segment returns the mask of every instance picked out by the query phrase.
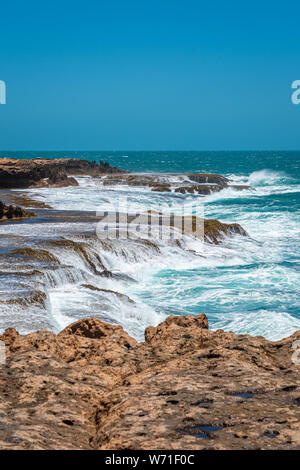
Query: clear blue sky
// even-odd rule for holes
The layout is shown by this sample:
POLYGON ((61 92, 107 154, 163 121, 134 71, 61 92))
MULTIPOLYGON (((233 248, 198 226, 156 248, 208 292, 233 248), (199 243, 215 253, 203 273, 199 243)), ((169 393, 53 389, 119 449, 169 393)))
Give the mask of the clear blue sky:
POLYGON ((0 79, 7 83, 7 105, 0 105, 0 150, 54 150, 159 149, 163 150, 200 149, 300 149, 300 105, 296 106, 291 104, 291 82, 300 78, 300 1, 219 1, 167 0, 55 1, 13 1, 0 2, 0 79))

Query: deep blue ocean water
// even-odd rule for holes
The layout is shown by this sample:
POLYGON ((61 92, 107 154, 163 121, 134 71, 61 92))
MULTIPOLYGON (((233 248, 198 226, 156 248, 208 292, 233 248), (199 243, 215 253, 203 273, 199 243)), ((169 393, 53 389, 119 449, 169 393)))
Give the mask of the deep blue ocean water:
POLYGON ((203 256, 195 256, 166 248, 160 260, 142 260, 129 266, 124 261, 122 271, 134 274, 139 282, 132 286, 128 286, 127 294, 154 309, 162 318, 169 314, 188 314, 207 313, 211 328, 221 328, 239 333, 261 334, 271 339, 286 337, 300 327, 299 289, 300 205, 300 152, 166 152, 133 152, 129 151, 67 152, 0 152, 0 157, 32 158, 37 157, 58 158, 67 157, 106 161, 123 169, 135 172, 175 173, 194 172, 218 173, 227 176, 236 184, 248 184, 253 189, 244 191, 225 190, 205 197, 190 195, 176 196, 172 194, 153 193, 139 188, 128 191, 112 188, 108 191, 82 181, 79 188, 33 190, 33 196, 49 203, 53 207, 59 209, 72 209, 95 210, 108 204, 111 199, 126 197, 132 200, 138 209, 154 208, 163 199, 171 206, 179 201, 187 207, 193 207, 195 200, 204 206, 204 217, 218 219, 225 222, 239 222, 247 231, 250 237, 244 240, 239 237, 225 241, 223 245, 207 247, 203 256))

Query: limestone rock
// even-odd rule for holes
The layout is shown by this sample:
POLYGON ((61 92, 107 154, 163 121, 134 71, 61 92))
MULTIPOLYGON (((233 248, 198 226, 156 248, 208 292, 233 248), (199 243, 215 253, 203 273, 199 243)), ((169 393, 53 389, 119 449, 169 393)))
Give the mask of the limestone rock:
POLYGON ((206 315, 191 316, 172 316, 156 327, 147 328, 145 334, 146 342, 136 343, 119 325, 109 325, 93 317, 75 322, 57 335, 44 330, 21 337, 14 329, 7 329, 0 337, 6 345, 6 364, 0 366, 0 449, 252 449, 300 449, 300 395, 299 366, 292 359, 294 341, 300 341, 300 331, 282 341, 270 342, 263 338, 209 330, 206 315))
POLYGON ((95 162, 91 162, 81 159, 44 159, 44 158, 28 160, 24 159, 14 159, 2 158, 0 161, 0 188, 19 188, 77 186, 77 181, 71 176, 78 175, 82 175, 97 176, 108 173, 118 173, 123 171, 115 167, 110 167, 110 165, 101 161, 98 166, 95 162))
POLYGON ((30 218, 35 216, 34 214, 23 209, 22 208, 10 205, 8 206, 3 203, 0 200, 0 221, 7 220, 17 219, 22 218, 30 218))

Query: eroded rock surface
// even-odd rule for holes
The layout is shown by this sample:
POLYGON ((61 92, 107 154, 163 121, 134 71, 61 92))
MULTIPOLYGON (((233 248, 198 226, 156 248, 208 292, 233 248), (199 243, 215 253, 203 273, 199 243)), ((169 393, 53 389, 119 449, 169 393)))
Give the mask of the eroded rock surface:
POLYGON ((24 218, 30 218, 35 216, 34 214, 23 209, 22 208, 11 205, 7 205, 3 203, 0 200, 0 221, 24 218))
POLYGON ((191 174, 157 174, 114 174, 103 177, 102 180, 104 186, 124 185, 135 187, 147 187, 156 192, 174 192, 183 194, 208 195, 215 192, 218 192, 229 187, 238 191, 252 189, 246 185, 232 185, 229 179, 221 175, 201 173, 193 173, 191 174))
POLYGON ((147 327, 145 334, 146 341, 138 344, 120 326, 107 324, 95 318, 81 320, 69 326, 58 335, 47 331, 21 336, 12 328, 6 330, 0 338, 6 345, 6 364, 0 366, 0 449, 300 449, 300 399, 299 366, 292 361, 293 342, 300 339, 300 330, 289 338, 276 342, 269 342, 263 338, 209 330, 206 315, 170 317, 157 327, 147 327))
POLYGON ((183 194, 190 193, 188 194, 193 194, 208 195, 215 192, 218 192, 229 187, 237 191, 246 190, 250 189, 249 186, 245 185, 230 185, 230 186, 226 184, 211 184, 207 185, 201 184, 197 184, 199 185, 181 186, 175 189, 175 192, 183 194))
POLYGON ((223 223, 217 220, 209 219, 204 219, 204 240, 209 243, 213 243, 217 244, 221 242, 224 236, 228 236, 236 234, 243 236, 247 236, 247 233, 239 223, 233 223, 229 224, 223 223))
POLYGON ((190 181, 191 180, 201 184, 205 183, 221 185, 225 185, 229 183, 229 179, 221 175, 217 174, 197 173, 190 173, 186 175, 189 177, 190 181))
POLYGON ((123 172, 116 167, 112 167, 107 163, 101 161, 99 165, 95 162, 91 162, 81 159, 44 159, 44 158, 28 160, 24 159, 16 159, 0 158, 0 188, 20 188, 45 187, 78 186, 77 181, 71 176, 78 175, 98 176, 104 174, 123 172))

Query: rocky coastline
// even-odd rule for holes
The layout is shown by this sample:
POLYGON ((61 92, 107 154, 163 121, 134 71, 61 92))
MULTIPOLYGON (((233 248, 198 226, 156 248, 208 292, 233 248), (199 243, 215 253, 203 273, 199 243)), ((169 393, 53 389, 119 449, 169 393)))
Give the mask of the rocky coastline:
POLYGON ((31 218, 35 216, 36 215, 31 212, 27 211, 23 208, 11 205, 7 205, 0 201, 0 221, 18 219, 22 219, 31 218))
POLYGON ((0 337, 6 346, 6 363, 0 367, 1 414, 0 449, 116 449, 179 449, 183 450, 210 449, 283 449, 300 450, 300 398, 299 365, 292 363, 293 343, 300 338, 299 331, 289 338, 272 343, 263 338, 209 330, 206 315, 191 316, 171 316, 158 326, 146 328, 144 342, 138 343, 119 326, 111 325, 94 318, 85 318, 72 324, 56 335, 48 331, 40 331, 21 337, 14 328, 7 329, 0 337))
MULTIPOLYGON (((260 336, 239 335, 221 330, 209 330, 207 317, 203 314, 194 316, 169 316, 160 325, 146 328, 143 341, 137 341, 120 326, 112 322, 99 320, 92 309, 76 318, 84 317, 55 334, 41 316, 49 301, 42 285, 47 282, 51 285, 64 277, 69 282, 77 282, 80 289, 101 295, 103 315, 108 315, 107 306, 113 296, 119 300, 118 309, 129 304, 138 318, 140 307, 128 296, 103 285, 104 279, 117 279, 135 282, 130 277, 109 269, 104 253, 116 252, 132 258, 139 252, 152 259, 161 255, 161 247, 155 240, 143 239, 121 240, 99 240, 95 235, 95 227, 101 218, 92 212, 54 210, 45 203, 31 200, 28 193, 9 190, 45 187, 78 186, 75 176, 90 176, 98 179, 104 187, 123 185, 144 187, 156 192, 168 192, 203 195, 229 188, 244 190, 249 186, 235 186, 222 175, 192 174, 181 175, 176 179, 169 175, 139 175, 126 172, 102 162, 98 163, 77 159, 49 160, 45 159, 25 160, 0 159, 0 189, 6 189, 0 197, 0 220, 3 224, 22 223, 51 225, 67 227, 63 233, 46 231, 42 238, 21 233, 16 237, 5 232, 1 235, 4 248, 0 255, 2 281, 8 279, 9 291, 1 290, 0 309, 3 329, 0 340, 5 346, 5 361, 0 366, 0 449, 188 449, 287 449, 300 450, 300 399, 299 364, 293 360, 294 346, 300 339, 300 331, 281 341, 271 342, 260 336), (35 314, 30 320, 34 333, 23 335, 18 332, 18 324, 11 324, 6 308, 17 305, 21 326, 31 305, 36 306, 35 314), (81 268, 76 273, 72 265, 73 258, 81 268)), ((214 247, 228 237, 236 236, 247 237, 247 233, 239 223, 226 224, 216 220, 204 219, 202 241, 214 247)), ((190 250, 182 241, 172 240, 175 249, 190 250)), ((147 222, 149 211, 144 214, 147 222)))
POLYGON ((99 164, 82 159, 62 158, 64 159, 47 159, 43 158, 30 160, 20 159, 2 158, 0 161, 0 189, 9 189, 76 186, 79 184, 73 176, 90 176, 103 179, 103 186, 119 185, 138 186, 149 187, 152 191, 159 192, 169 192, 173 191, 183 194, 187 193, 205 195, 228 188, 239 190, 250 189, 247 185, 232 185, 229 179, 217 174, 195 173, 188 173, 184 175, 181 183, 173 184, 166 180, 165 175, 148 175, 132 174, 120 169, 116 167, 112 167, 106 162, 100 161, 99 164))
POLYGON ((112 167, 107 163, 100 161, 100 164, 81 159, 44 159, 44 158, 28 160, 24 159, 18 159, 0 158, 0 189, 15 188, 52 187, 77 186, 77 182, 72 176, 81 175, 97 176, 105 174, 123 173, 125 170, 120 170, 116 167, 112 167))
POLYGON ((156 192, 173 192, 184 194, 206 195, 229 188, 236 190, 251 190, 253 189, 246 185, 233 185, 228 178, 223 177, 222 175, 202 173, 188 173, 177 176, 177 182, 176 179, 176 175, 144 174, 132 174, 116 174, 108 175, 103 178, 103 185, 108 186, 123 185, 135 187, 147 187, 156 192))

